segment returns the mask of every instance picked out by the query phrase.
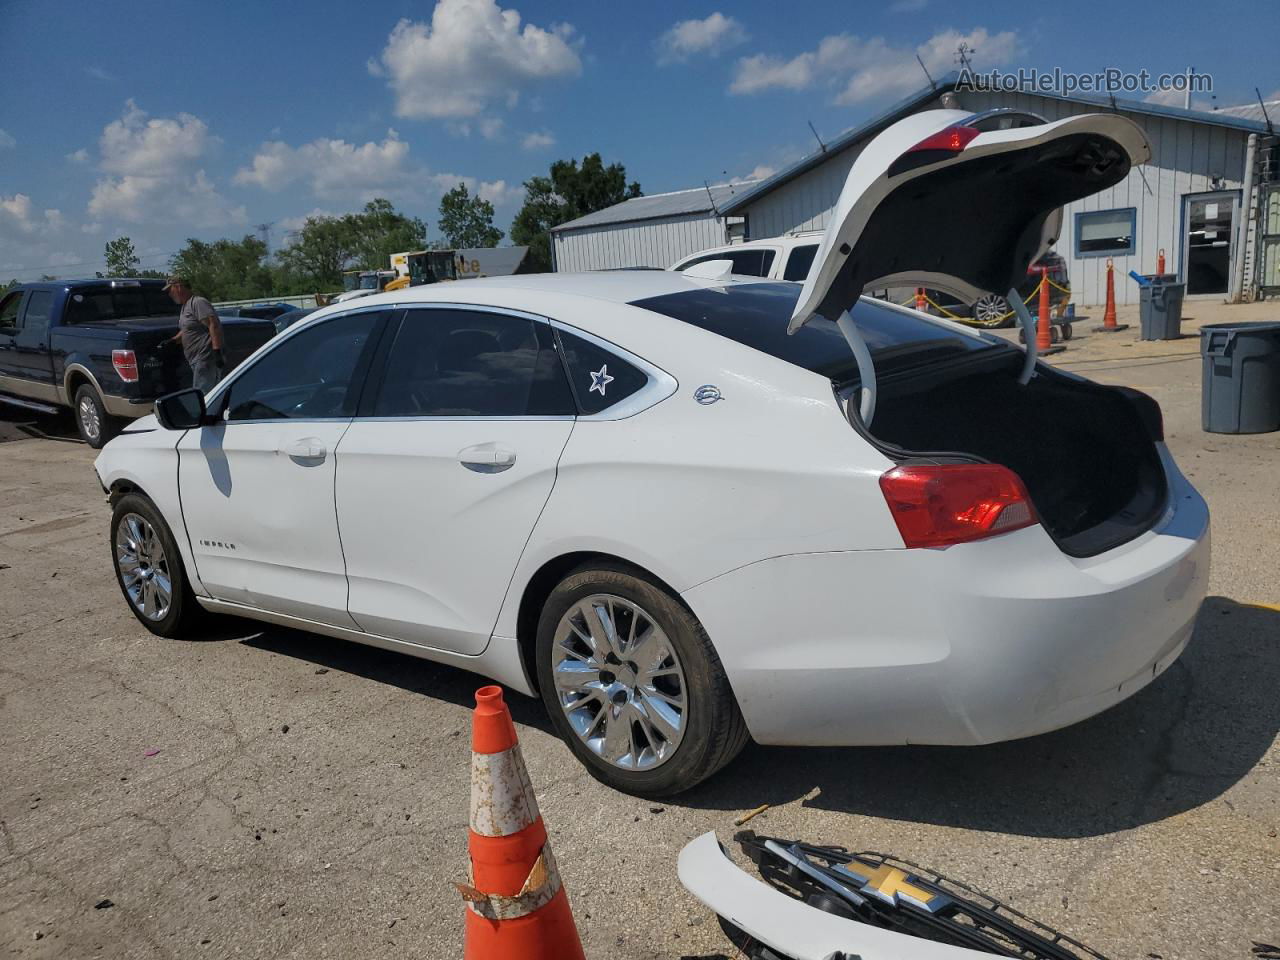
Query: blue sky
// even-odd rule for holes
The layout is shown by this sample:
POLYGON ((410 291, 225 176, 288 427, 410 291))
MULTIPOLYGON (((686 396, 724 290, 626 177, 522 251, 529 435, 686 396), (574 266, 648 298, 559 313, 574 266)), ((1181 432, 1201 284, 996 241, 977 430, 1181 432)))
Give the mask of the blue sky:
POLYGON ((937 76, 952 69, 955 44, 967 38, 977 67, 1180 72, 1190 65, 1213 76, 1218 105, 1236 104, 1280 89, 1280 64, 1273 49, 1280 17, 1268 4, 1112 3, 944 3, 939 0, 705 4, 546 3, 529 0, 394 0, 373 4, 310 2, 64 2, 0 0, 0 279, 93 273, 108 238, 129 234, 147 266, 161 267, 187 237, 239 236, 268 221, 274 247, 311 212, 343 213, 378 195, 428 222, 432 237, 440 194, 461 180, 495 202, 497 226, 506 231, 522 199, 521 183, 557 159, 599 151, 652 193, 766 174, 814 149, 807 119, 828 139, 924 84, 917 53, 937 76))

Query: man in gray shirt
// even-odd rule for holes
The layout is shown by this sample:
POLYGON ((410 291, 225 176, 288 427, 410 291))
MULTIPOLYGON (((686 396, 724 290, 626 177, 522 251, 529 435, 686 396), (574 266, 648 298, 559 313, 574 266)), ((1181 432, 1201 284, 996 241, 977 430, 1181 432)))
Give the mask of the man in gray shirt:
POLYGON ((179 332, 172 340, 181 342, 186 359, 192 370, 194 387, 207 394, 216 384, 227 366, 223 351, 223 332, 218 315, 206 298, 194 295, 188 282, 180 276, 170 276, 164 288, 174 302, 180 305, 179 332))

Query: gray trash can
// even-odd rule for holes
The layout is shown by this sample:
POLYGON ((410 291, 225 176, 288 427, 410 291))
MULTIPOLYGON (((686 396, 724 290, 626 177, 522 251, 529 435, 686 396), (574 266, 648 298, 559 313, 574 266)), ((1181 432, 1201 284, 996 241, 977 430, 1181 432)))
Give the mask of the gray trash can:
POLYGON ((1140 286, 1140 340, 1170 340, 1179 338, 1182 306, 1185 284, 1177 282, 1174 274, 1144 276, 1147 282, 1140 286))
POLYGON ((1202 426, 1205 431, 1219 433, 1259 433, 1280 430, 1280 322, 1252 322, 1248 323, 1207 325, 1201 328, 1201 347, 1203 371, 1202 392, 1202 426))

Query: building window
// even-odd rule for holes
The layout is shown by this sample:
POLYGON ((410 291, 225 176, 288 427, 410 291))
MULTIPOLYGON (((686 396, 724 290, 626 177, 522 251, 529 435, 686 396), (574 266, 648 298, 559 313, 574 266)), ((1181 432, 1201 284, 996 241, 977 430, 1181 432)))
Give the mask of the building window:
POLYGON ((1075 213, 1075 255, 1079 257, 1128 255, 1135 251, 1136 207, 1113 210, 1075 213))

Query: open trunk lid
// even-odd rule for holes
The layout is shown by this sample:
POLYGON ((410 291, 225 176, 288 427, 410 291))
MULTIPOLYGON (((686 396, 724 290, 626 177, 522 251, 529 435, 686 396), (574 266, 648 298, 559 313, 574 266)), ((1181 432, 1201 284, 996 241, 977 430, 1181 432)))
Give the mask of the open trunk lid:
POLYGON ((977 128, 981 116, 957 110, 932 110, 910 116, 889 127, 866 146, 851 169, 788 326, 792 333, 817 313, 835 322, 868 287, 924 286, 971 301, 988 292, 1004 294, 1025 278, 1027 268, 1059 238, 1063 205, 1114 185, 1151 156, 1150 145, 1139 126, 1115 114, 1087 114, 1049 123, 986 131, 977 128))

